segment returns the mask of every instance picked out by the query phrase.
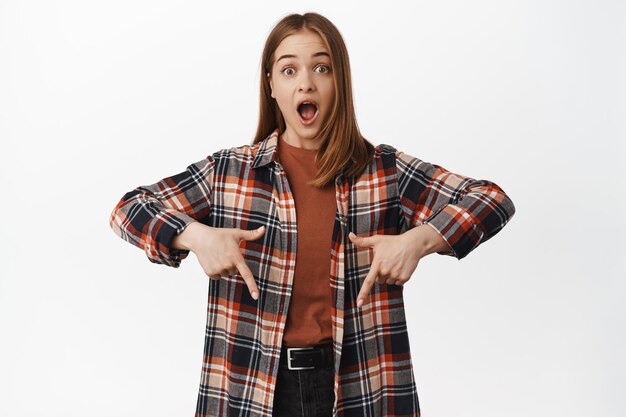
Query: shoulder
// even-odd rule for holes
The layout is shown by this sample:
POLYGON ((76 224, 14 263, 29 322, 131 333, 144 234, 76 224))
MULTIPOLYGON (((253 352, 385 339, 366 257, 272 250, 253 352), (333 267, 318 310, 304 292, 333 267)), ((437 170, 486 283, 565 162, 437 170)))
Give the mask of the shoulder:
POLYGON ((376 146, 377 154, 384 155, 390 155, 398 165, 412 165, 421 163, 423 161, 421 159, 411 154, 405 152, 391 145, 387 144, 380 144, 376 146))
POLYGON ((395 164, 397 150, 393 145, 382 143, 375 146, 374 151, 374 161, 378 160, 382 160, 385 166, 390 166, 395 164))
POLYGON ((260 142, 253 145, 246 144, 227 148, 223 148, 214 152, 209 156, 217 163, 240 163, 244 164, 253 162, 253 161, 261 144, 260 142))
POLYGON ((390 154, 390 153, 394 154, 398 151, 397 150, 394 146, 388 144, 380 143, 382 144, 378 144, 375 148, 375 153, 379 155, 386 154, 390 154))
POLYGON ((370 174, 375 172, 377 176, 384 176, 389 175, 395 172, 396 158, 396 148, 388 144, 382 143, 373 147, 373 151, 370 163, 366 170, 370 174))
POLYGON ((409 161, 417 159, 415 156, 408 154, 402 150, 398 149, 391 145, 382 143, 375 147, 377 155, 393 155, 396 159, 400 159, 403 161, 409 161))
POLYGON ((385 161, 384 166, 394 166, 401 176, 408 170, 422 169, 426 169, 428 164, 419 158, 411 154, 405 152, 391 145, 382 143, 375 147, 375 159, 380 159, 385 161))

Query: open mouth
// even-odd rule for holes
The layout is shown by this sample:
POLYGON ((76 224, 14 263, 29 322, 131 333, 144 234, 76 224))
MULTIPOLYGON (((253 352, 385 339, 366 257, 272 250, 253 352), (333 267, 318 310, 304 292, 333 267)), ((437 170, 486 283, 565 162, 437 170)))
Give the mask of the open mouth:
POLYGON ((305 125, 309 125, 313 123, 317 116, 318 112, 318 108, 316 104, 312 102, 308 101, 304 101, 298 106, 297 110, 300 117, 300 121, 305 125))

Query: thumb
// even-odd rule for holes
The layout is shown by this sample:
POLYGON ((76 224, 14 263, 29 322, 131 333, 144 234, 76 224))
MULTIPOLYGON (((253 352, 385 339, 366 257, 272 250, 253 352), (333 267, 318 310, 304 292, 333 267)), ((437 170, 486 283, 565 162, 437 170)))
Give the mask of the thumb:
POLYGON ((358 246, 367 245, 368 243, 367 237, 360 237, 355 234, 352 232, 350 232, 349 235, 350 238, 353 243, 358 246))
POLYGON ((263 234, 265 230, 265 226, 258 227, 260 228, 249 230, 244 230, 243 233, 242 239, 247 240, 255 240, 257 239, 263 234))

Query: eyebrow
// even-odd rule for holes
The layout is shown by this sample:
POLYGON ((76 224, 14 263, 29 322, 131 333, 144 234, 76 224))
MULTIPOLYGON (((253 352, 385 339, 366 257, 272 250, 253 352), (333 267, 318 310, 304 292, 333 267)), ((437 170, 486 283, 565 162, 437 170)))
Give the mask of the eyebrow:
MULTIPOLYGON (((291 54, 285 54, 276 60, 276 63, 282 59, 285 58, 297 58, 297 55, 291 54)), ((323 52, 317 52, 311 55, 311 57, 326 56, 330 58, 329 54, 325 52, 321 51, 323 52)))

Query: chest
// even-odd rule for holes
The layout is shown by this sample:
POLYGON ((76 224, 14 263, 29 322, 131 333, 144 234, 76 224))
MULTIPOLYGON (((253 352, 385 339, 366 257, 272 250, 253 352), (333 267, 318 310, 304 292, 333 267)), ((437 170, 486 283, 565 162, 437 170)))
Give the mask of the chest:
MULTIPOLYGON (((262 169, 238 168, 225 169, 222 173, 216 172, 211 204, 212 208, 208 224, 214 227, 239 228, 249 230, 265 225, 269 232, 265 244, 285 250, 296 248, 288 242, 291 236, 297 234, 298 215, 294 189, 283 166, 278 162, 262 169)), ((350 232, 360 235, 383 234, 398 234, 402 226, 395 170, 390 169, 381 159, 378 164, 374 163, 357 178, 346 179, 341 175, 336 177, 334 187, 334 202, 335 210, 333 239, 343 241, 350 232)), ((307 198, 307 204, 316 204, 315 198, 307 198)), ((308 209, 307 214, 312 215, 315 211, 308 209)))

